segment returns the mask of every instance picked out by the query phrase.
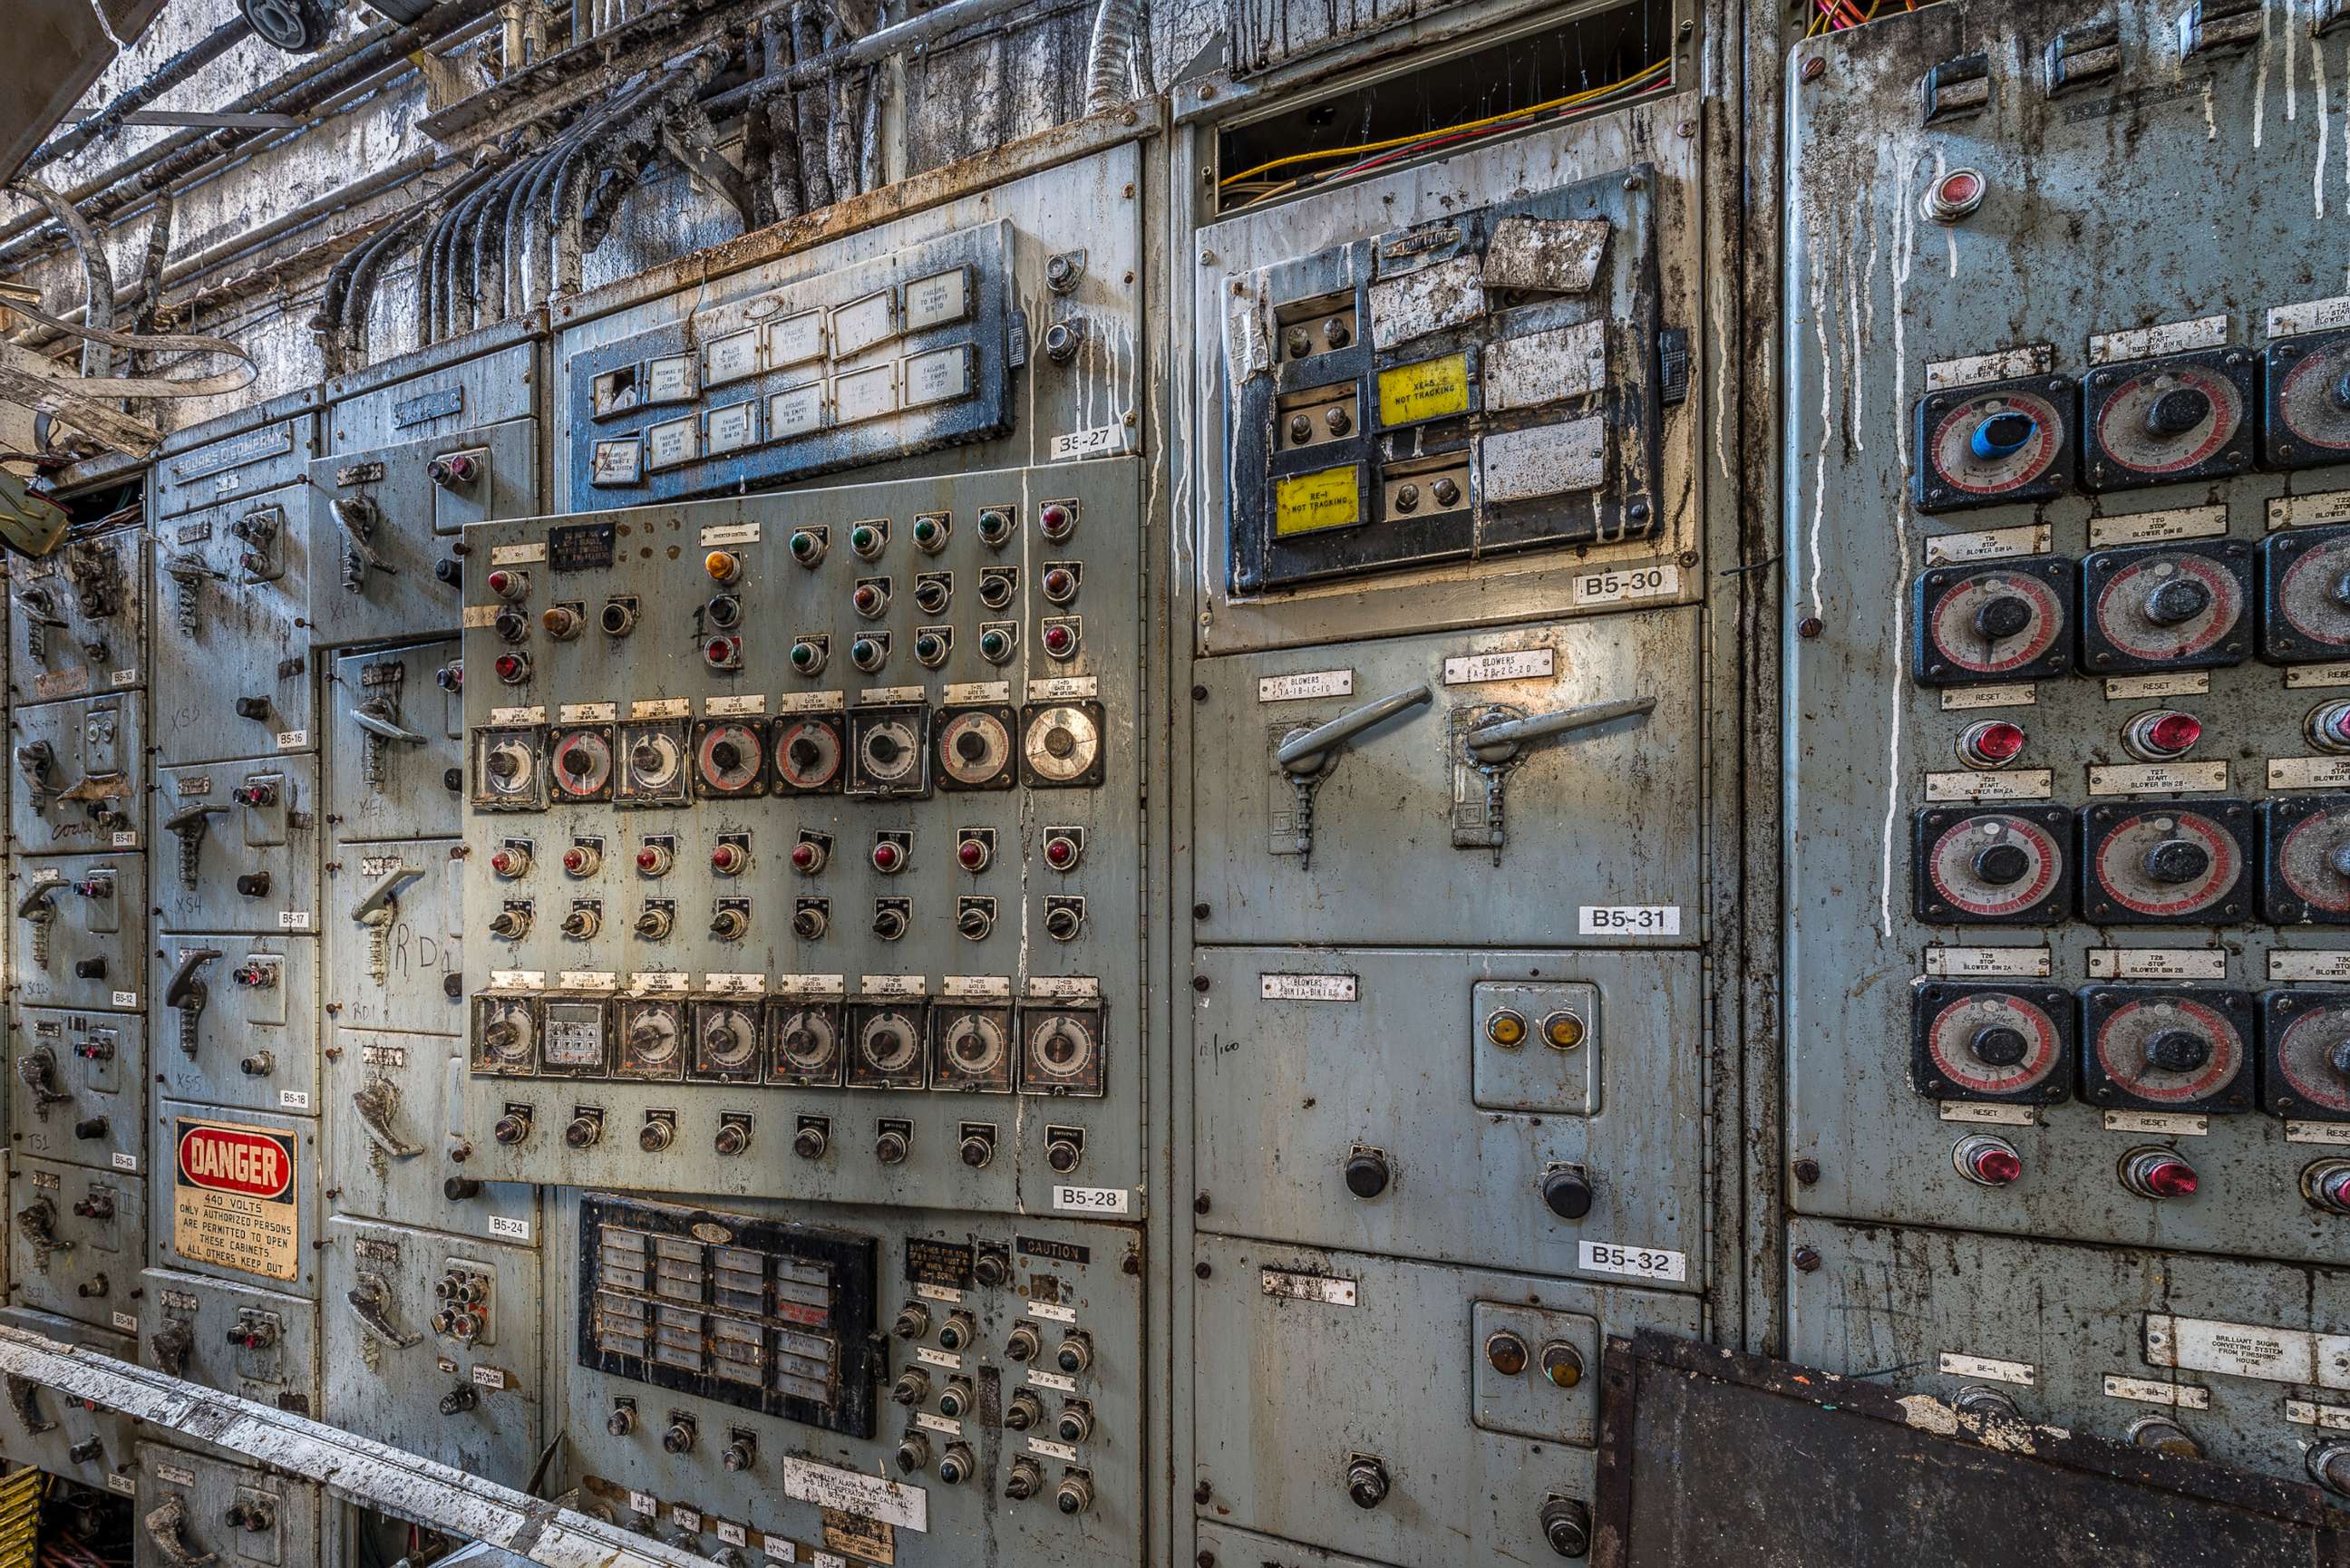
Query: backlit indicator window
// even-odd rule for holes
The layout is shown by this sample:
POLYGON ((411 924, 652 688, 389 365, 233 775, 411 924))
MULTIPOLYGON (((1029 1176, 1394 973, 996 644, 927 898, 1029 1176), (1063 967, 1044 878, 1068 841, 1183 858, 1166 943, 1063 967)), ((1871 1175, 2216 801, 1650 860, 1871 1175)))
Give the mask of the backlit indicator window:
POLYGON ((905 405, 910 408, 959 400, 972 393, 971 349, 965 345, 910 357, 905 362, 905 405))
POLYGON ((833 354, 837 358, 851 358, 867 348, 896 335, 894 293, 886 289, 837 307, 832 315, 831 332, 833 354))
POLYGON ((1362 522, 1358 470, 1352 464, 1281 479, 1275 487, 1275 534, 1283 536, 1354 525, 1362 522))
POLYGON ((765 327, 768 365, 778 368, 800 365, 822 358, 825 351, 824 314, 820 311, 808 311, 770 323, 765 327))
POLYGON ((833 381, 833 405, 837 423, 848 424, 893 414, 897 409, 897 366, 892 363, 839 376, 833 381))
POLYGON ((781 440, 812 432, 821 428, 824 415, 824 389, 821 383, 811 383, 772 394, 768 406, 768 428, 771 440, 781 440))
POLYGON ((658 470, 677 466, 691 461, 698 455, 697 421, 688 418, 649 427, 645 432, 649 468, 658 470))
POLYGON ((590 483, 599 486, 630 485, 639 482, 641 463, 641 444, 635 437, 626 439, 599 441, 593 450, 590 483))
POLYGON ((743 379, 758 371, 758 333, 754 327, 712 340, 703 348, 703 382, 707 387, 743 379))
POLYGON ((694 359, 691 353, 656 358, 648 363, 646 401, 669 402, 689 400, 696 395, 694 359))
POLYGON ((752 445, 755 439, 755 403, 744 402, 711 410, 707 416, 707 452, 713 456, 752 445))
POLYGON ((907 288, 906 331, 916 332, 964 320, 970 313, 969 269, 960 267, 910 283, 907 288))

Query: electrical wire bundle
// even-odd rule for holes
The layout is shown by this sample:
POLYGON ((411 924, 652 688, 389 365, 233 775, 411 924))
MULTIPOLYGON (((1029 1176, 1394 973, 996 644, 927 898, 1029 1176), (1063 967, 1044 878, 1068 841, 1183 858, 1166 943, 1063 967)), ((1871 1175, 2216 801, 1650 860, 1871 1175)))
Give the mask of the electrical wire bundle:
MULTIPOLYGON (((1825 33, 1847 30, 1875 20, 1887 0, 1870 0, 1864 11, 1856 0, 1813 0, 1814 8, 1804 35, 1809 38, 1825 33)), ((1903 0, 1902 10, 1912 11, 1918 8, 1918 0, 1903 0)), ((1931 5, 1938 0, 1927 0, 1931 5)))
MULTIPOLYGON (((1241 205, 1253 205, 1300 190, 1350 178, 1435 149, 1505 134, 1602 103, 1656 92, 1671 87, 1670 60, 1659 60, 1622 79, 1490 117, 1427 131, 1358 145, 1277 157, 1219 181, 1220 194, 1248 197, 1241 205), (1301 164, 1318 164, 1342 159, 1357 160, 1334 169, 1313 169, 1276 182, 1260 176, 1301 164)), ((1851 0, 1820 0, 1824 3, 1851 4, 1851 0)))

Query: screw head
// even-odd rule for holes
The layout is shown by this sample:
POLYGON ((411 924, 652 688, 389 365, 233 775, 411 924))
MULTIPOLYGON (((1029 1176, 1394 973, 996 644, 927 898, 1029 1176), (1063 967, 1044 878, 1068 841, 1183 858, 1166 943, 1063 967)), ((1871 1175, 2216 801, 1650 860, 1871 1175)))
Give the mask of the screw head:
POLYGON ((1196 1215, 1207 1215, 1211 1210, 1211 1199, 1207 1189, 1201 1189, 1195 1196, 1192 1206, 1196 1215))
POLYGON ((1805 1244, 1794 1249, 1791 1261, 1798 1272, 1808 1272, 1818 1271, 1824 1261, 1817 1248, 1805 1244))
POLYGON ((1194 975, 1191 983, 1195 992, 1205 993, 1211 989, 1211 981, 1208 976, 1202 975, 1194 975))
POLYGON ((1194 1270, 1195 1277, 1203 1280, 1210 1278, 1213 1272, 1212 1266, 1205 1261, 1201 1261, 1195 1263, 1194 1270))
POLYGON ((1192 918, 1196 920, 1204 920, 1210 918, 1211 911, 1210 905, 1203 902, 1195 904, 1192 908, 1192 918))
POLYGON ((1800 79, 1804 82, 1810 82, 1815 80, 1824 75, 1826 67, 1825 58, 1820 57, 1814 57, 1805 61, 1800 70, 1800 79))
POLYGON ((1793 1165, 1793 1175, 1799 1184, 1806 1186, 1815 1185, 1821 1179, 1822 1171, 1819 1160, 1805 1156, 1795 1160, 1793 1165))

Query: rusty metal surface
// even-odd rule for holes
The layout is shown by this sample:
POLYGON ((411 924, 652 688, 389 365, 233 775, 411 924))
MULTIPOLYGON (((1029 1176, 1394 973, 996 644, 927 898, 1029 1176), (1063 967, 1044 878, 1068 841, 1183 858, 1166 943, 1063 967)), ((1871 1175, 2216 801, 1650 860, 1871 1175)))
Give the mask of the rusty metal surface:
POLYGON ((2319 1489, 2023 1421, 1962 1414, 1941 1401, 1778 1361, 1713 1348, 1649 1330, 1607 1343, 1595 1568, 1645 1568, 1736 1562, 1752 1568, 1905 1568, 1919 1563, 1964 1563, 1977 1568, 2325 1568, 2350 1561, 2350 1544, 2319 1489))

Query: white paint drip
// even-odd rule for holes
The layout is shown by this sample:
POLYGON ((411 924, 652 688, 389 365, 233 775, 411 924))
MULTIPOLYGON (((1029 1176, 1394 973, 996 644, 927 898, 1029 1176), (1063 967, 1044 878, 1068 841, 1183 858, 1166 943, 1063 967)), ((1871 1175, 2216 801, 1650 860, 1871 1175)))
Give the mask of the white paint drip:
POLYGON ((1725 362, 1721 371, 1714 375, 1713 437, 1718 467, 1725 482, 1732 478, 1728 451, 1726 405, 1731 365, 1742 357, 1732 346, 1728 331, 1729 294, 1727 268, 1716 271, 1711 294, 1714 343, 1724 346, 1721 357, 1725 362))
MULTIPOLYGON (((1895 382, 1892 404, 1898 473, 1908 473, 1911 460, 1906 420, 1906 337, 1905 290, 1914 266, 1918 207, 1912 196, 1919 158, 1913 149, 1896 185, 1904 193, 1893 215, 1895 230, 1888 271, 1895 382)), ((1892 940, 1891 887, 1895 833, 1898 819, 1905 690, 1899 667, 1906 634, 1907 593, 1898 591, 1893 597, 1892 659, 1886 660, 1891 689, 1886 808, 1881 831, 1880 861, 1880 929, 1886 941, 1892 940)), ((1907 584, 1910 571, 1907 493, 1893 512, 1900 583, 1907 584)))
POLYGON ((2317 127, 2317 146, 2313 176, 2314 217, 2322 222, 2326 215, 2325 182, 2330 134, 2328 92, 2322 44, 2315 44, 2312 50, 2317 127))
MULTIPOLYGON (((1956 225, 1940 225, 1943 229, 1948 254, 1948 275, 1954 280, 1957 275, 1956 225)), ((1947 160, 1944 151, 1938 146, 1935 152, 1934 182, 1938 184, 1947 172, 1947 160)), ((1906 213, 1896 219, 1906 228, 1914 226, 1906 213)))
POLYGON ((2202 99, 2207 129, 2207 141, 2216 140, 2217 133, 2213 88, 2212 83, 2207 79, 2203 86, 2202 99))
MULTIPOLYGON (((2345 92, 2345 130, 2343 147, 2345 208, 2350 208, 2350 42, 2345 42, 2340 62, 2345 92)), ((2323 48, 2321 44, 2313 42, 2313 54, 2323 48)))
POLYGON ((1820 367, 1820 443, 1815 461, 1814 494, 1808 536, 1810 565, 1809 597, 1814 616, 1824 617, 1821 581, 1823 574, 1821 538, 1824 523, 1825 471, 1829 447, 1833 441, 1834 362, 1828 337, 1828 310, 1825 273, 1824 246, 1814 240, 1808 296, 1815 327, 1820 367))
POLYGON ((2265 104, 2273 50, 2270 7, 2264 4, 2260 8, 2262 28, 2251 119, 2251 148, 2257 152, 2262 146, 2265 104))
MULTIPOLYGON (((2298 49, 2302 30, 2293 15, 2293 0, 2286 0, 2283 32, 2285 58, 2283 77, 2285 91, 2285 119, 2289 124, 2297 119, 2297 93, 2298 49)), ((2313 54, 2318 47, 2313 42, 2313 54)))

